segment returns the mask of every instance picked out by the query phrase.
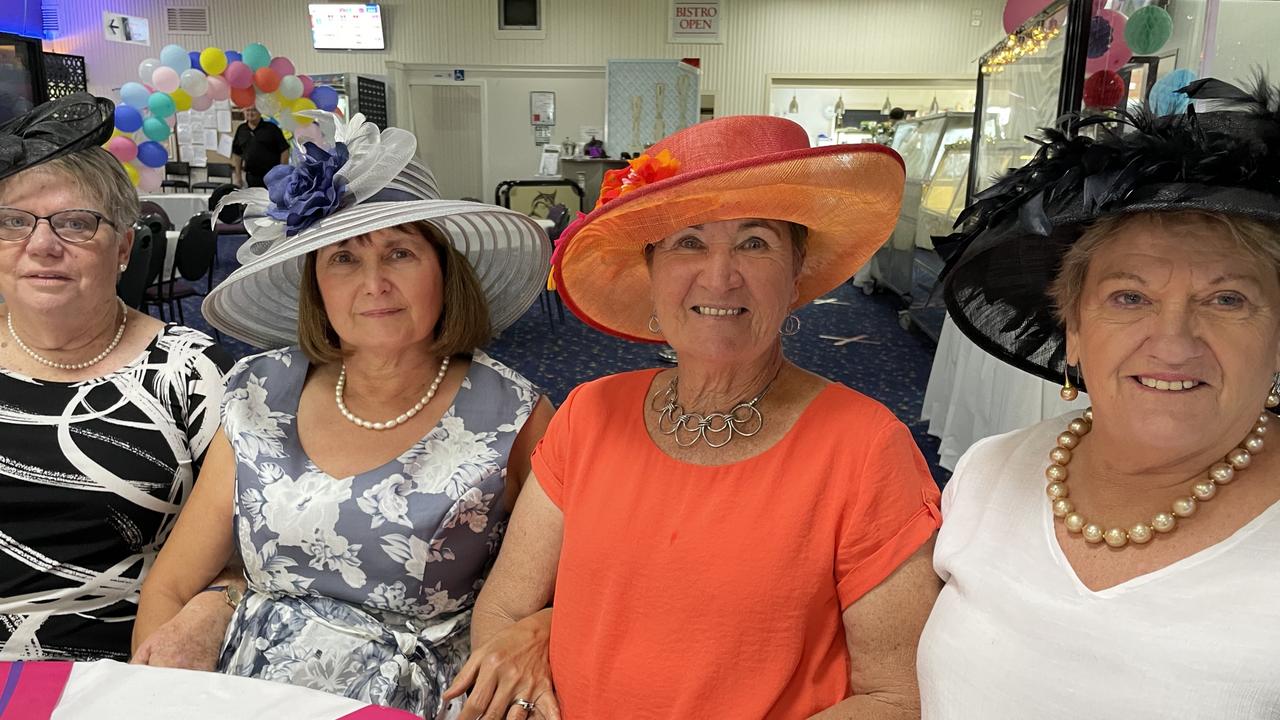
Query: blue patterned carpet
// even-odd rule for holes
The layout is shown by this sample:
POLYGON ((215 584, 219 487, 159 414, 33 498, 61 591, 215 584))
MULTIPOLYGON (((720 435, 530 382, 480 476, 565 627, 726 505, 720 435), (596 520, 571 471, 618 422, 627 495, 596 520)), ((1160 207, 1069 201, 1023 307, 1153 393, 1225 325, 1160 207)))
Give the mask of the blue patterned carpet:
MULTIPOLYGON (((847 385, 882 402, 910 427, 940 486, 950 474, 936 466, 938 440, 925 433, 927 423, 919 421, 922 400, 932 361, 933 345, 919 333, 904 331, 898 324, 897 312, 901 303, 892 295, 865 296, 855 287, 846 284, 824 298, 837 302, 811 304, 797 312, 803 323, 798 334, 785 340, 787 356, 799 366, 847 385), (823 335, 854 340, 838 346, 823 335)), ((629 342, 593 331, 566 311, 564 321, 550 318, 538 302, 488 348, 491 355, 517 370, 545 389, 556 403, 561 403, 571 389, 582 382, 608 374, 660 365, 655 346, 629 342)), ((214 281, 221 281, 235 265, 234 252, 239 243, 222 240, 214 281)), ((183 301, 186 324, 211 333, 199 312, 199 297, 183 301)), ((253 353, 255 349, 225 336, 224 344, 237 358, 253 353)))

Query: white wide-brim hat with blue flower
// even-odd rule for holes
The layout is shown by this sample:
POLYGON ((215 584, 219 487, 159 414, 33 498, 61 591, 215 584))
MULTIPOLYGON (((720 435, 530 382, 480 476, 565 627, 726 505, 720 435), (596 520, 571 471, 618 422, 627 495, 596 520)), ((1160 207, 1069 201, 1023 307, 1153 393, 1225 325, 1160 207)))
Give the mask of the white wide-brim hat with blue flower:
POLYGON ((268 189, 256 188, 229 193, 218 206, 245 204, 245 226, 250 238, 236 254, 243 265, 210 292, 201 308, 211 326, 264 350, 296 344, 299 288, 306 255, 331 244, 403 223, 425 221, 437 228, 470 263, 486 296, 494 332, 507 328, 529 308, 546 285, 552 248, 544 231, 532 218, 511 210, 482 203, 441 199, 430 169, 413 159, 417 139, 405 129, 390 128, 380 131, 357 113, 347 123, 331 113, 308 111, 334 146, 328 151, 311 142, 295 153, 293 164, 276 167, 265 178, 268 189))

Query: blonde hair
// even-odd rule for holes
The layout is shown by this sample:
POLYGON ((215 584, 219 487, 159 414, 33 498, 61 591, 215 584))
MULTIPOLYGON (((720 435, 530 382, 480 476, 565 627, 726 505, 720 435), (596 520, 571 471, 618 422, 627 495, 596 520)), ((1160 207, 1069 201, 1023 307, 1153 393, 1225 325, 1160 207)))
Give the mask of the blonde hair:
POLYGON ((1133 223, 1146 220, 1160 229, 1168 227, 1184 228, 1189 225, 1221 231, 1233 240, 1238 248, 1259 262, 1272 264, 1280 279, 1280 227, 1241 217, 1210 212, 1189 210, 1174 212, 1149 212, 1104 217, 1090 224, 1081 236, 1064 255, 1058 272, 1047 290, 1059 322, 1065 327, 1072 327, 1077 319, 1078 306, 1089 264, 1095 252, 1107 241, 1123 233, 1133 223))
POLYGON ((116 225, 116 230, 123 235, 139 218, 139 203, 137 193, 119 161, 102 147, 91 147, 84 150, 64 155, 0 180, 0 192, 29 172, 40 172, 64 176, 72 183, 78 192, 97 204, 105 216, 116 225))
MULTIPOLYGON (((492 338, 492 328, 486 298, 470 264, 453 246, 436 227, 424 220, 407 224, 421 235, 434 249, 441 268, 444 285, 441 315, 433 331, 432 352, 443 357, 467 353, 486 344, 492 338)), ((299 290, 298 327, 299 344, 305 355, 315 364, 334 362, 344 358, 340 340, 329 321, 316 278, 316 250, 306 255, 299 290)))

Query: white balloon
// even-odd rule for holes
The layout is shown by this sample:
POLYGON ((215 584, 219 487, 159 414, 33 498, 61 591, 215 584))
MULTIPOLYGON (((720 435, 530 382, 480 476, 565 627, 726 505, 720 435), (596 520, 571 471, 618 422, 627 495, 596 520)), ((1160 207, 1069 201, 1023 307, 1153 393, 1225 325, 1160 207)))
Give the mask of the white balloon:
POLYGON ((288 75, 281 78, 277 92, 284 98, 290 100, 294 100, 302 96, 303 88, 303 84, 301 80, 293 75, 288 75))
POLYGON ((148 58, 140 63, 138 70, 138 74, 141 80, 145 84, 150 84, 155 70, 160 64, 159 60, 154 58, 148 58))
POLYGON ((267 117, 275 117, 279 115, 281 110, 281 104, 277 96, 273 93, 257 93, 255 105, 261 114, 267 117))
POLYGON ((205 94, 208 89, 208 80, 206 75, 199 70, 192 68, 182 72, 180 78, 180 87, 188 93, 193 98, 199 97, 205 94))

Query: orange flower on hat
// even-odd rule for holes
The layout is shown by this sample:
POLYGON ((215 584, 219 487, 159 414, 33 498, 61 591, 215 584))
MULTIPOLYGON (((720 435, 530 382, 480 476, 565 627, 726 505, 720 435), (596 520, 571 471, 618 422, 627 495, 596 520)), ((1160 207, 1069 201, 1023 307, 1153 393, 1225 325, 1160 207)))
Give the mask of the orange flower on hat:
POLYGON ((646 153, 630 160, 627 167, 607 171, 604 176, 597 207, 639 188, 671 177, 677 174, 680 168, 680 162, 666 148, 653 157, 646 153))

